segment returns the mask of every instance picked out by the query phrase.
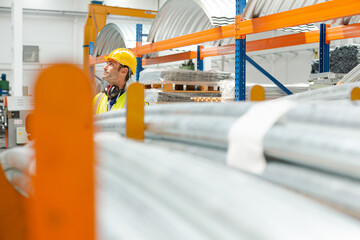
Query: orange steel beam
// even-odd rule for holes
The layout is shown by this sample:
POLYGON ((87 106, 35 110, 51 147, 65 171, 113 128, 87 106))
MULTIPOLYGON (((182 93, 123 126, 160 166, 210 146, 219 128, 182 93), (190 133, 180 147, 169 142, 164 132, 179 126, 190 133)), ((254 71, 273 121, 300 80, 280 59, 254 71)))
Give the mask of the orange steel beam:
POLYGON ((234 37, 235 29, 234 31, 235 24, 230 24, 230 25, 218 27, 198 32, 177 37, 170 39, 160 41, 149 44, 143 45, 136 48, 136 55, 144 55, 150 53, 155 52, 181 47, 197 44, 203 43, 205 42, 218 40, 220 39, 234 37))
MULTIPOLYGON (((165 56, 158 57, 145 59, 142 59, 142 64, 144 65, 148 65, 164 63, 169 62, 186 60, 191 59, 195 59, 196 57, 196 52, 194 51, 191 51, 187 52, 176 54, 165 56)), ((106 61, 104 57, 108 55, 104 55, 104 56, 95 57, 91 56, 89 56, 89 65, 91 66, 97 64, 106 62, 106 61)), ((135 51, 135 48, 131 49, 131 50, 135 51)))
POLYGON ((356 23, 358 24, 353 24, 345 26, 341 26, 337 27, 329 28, 326 30, 326 40, 328 41, 345 39, 349 38, 353 38, 360 37, 360 23, 356 23))
MULTIPOLYGON (((269 49, 285 47, 298 45, 319 42, 319 31, 312 31, 310 32, 293 34, 289 35, 281 36, 270 38, 251 41, 246 43, 246 52, 256 51, 269 49)), ((222 55, 235 54, 235 44, 232 44, 224 46, 207 48, 201 53, 205 57, 209 57, 222 55)))
POLYGON ((351 16, 360 14, 360 0, 333 0, 330 1, 313 5, 296 9, 278 13, 250 20, 241 21, 239 17, 236 18, 236 35, 240 37, 240 36, 262 32, 274 30, 282 28, 328 20, 333 19, 351 16))
POLYGON ((148 10, 142 9, 134 9, 130 8, 114 7, 96 4, 89 4, 89 9, 94 12, 99 13, 117 15, 128 16, 132 17, 147 18, 153 19, 156 17, 157 11, 148 10))
POLYGON ((196 54, 198 54, 194 51, 190 51, 188 52, 180 53, 176 54, 158 57, 145 59, 142 60, 142 64, 145 65, 157 64, 170 62, 179 61, 198 58, 197 57, 196 54))
MULTIPOLYGON (((231 44, 229 45, 222 46, 216 47, 205 48, 201 51, 201 55, 203 58, 208 57, 224 55, 235 54, 235 44, 231 44)), ((248 45, 251 42, 247 42, 247 47, 248 45)))
POLYGON ((278 48, 299 45, 319 42, 319 31, 315 31, 307 32, 288 35, 271 38, 252 41, 248 43, 247 42, 247 47, 246 51, 250 52, 252 51, 256 51, 268 49, 278 48))
MULTIPOLYGON (((246 50, 247 52, 278 48, 319 42, 319 31, 313 31, 282 36, 270 38, 251 41, 247 42, 246 50)), ((339 40, 349 38, 353 38, 360 37, 360 23, 356 24, 329 28, 327 30, 327 41, 339 40)), ((235 54, 235 44, 231 44, 225 46, 206 48, 201 53, 203 57, 209 57, 222 55, 235 54)))
POLYGON ((95 240, 95 223, 94 168, 95 162, 94 155, 93 128, 93 115, 91 89, 90 83, 83 72, 75 66, 67 64, 59 64, 44 70, 40 75, 35 87, 35 104, 33 130, 36 139, 34 144, 36 160, 36 173, 33 179, 34 192, 29 199, 29 211, 28 223, 30 240, 58 240, 62 239, 95 240), (62 81, 67 78, 72 84, 72 88, 68 88, 62 81), (57 89, 57 91, 47 91, 50 89, 57 89), (73 101, 75 95, 77 100, 73 101))

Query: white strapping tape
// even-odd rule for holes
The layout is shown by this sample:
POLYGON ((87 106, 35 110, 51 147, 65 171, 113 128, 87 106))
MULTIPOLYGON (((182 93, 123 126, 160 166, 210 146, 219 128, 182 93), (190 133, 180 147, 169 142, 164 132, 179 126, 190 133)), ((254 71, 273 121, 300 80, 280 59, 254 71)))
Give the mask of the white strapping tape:
POLYGON ((268 131, 282 115, 295 105, 295 103, 290 101, 271 101, 267 102, 263 102, 255 104, 241 117, 236 121, 230 129, 228 136, 229 144, 227 155, 227 164, 234 167, 256 174, 261 174, 265 170, 266 164, 266 160, 264 156, 263 140, 265 135, 268 131))

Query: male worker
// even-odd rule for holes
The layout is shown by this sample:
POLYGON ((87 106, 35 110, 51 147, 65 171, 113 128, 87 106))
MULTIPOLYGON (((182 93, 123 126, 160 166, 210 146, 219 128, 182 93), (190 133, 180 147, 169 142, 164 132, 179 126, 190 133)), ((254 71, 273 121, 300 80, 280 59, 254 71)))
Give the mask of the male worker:
POLYGON ((124 48, 119 48, 112 51, 109 55, 105 57, 106 63, 103 74, 102 79, 109 83, 108 87, 104 89, 104 91, 96 95, 93 101, 93 104, 96 115, 97 114, 109 111, 123 108, 125 104, 126 100, 126 88, 125 90, 126 83, 129 79, 136 71, 136 58, 132 51, 124 48))

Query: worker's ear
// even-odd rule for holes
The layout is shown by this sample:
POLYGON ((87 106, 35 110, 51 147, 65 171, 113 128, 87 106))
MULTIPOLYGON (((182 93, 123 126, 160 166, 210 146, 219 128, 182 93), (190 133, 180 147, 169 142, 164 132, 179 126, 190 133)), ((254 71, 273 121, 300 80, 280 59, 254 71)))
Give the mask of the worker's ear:
POLYGON ((126 75, 127 74, 127 70, 126 69, 128 68, 125 67, 123 67, 119 69, 118 72, 119 76, 122 75, 126 75))
POLYGON ((129 70, 127 67, 124 67, 120 70, 122 70, 122 73, 127 74, 129 70))

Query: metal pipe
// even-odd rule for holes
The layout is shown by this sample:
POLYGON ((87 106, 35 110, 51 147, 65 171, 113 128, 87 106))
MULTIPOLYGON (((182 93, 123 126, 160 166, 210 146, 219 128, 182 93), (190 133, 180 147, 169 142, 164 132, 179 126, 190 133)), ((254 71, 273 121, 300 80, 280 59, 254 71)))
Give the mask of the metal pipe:
MULTIPOLYGON (((288 239, 296 236, 300 239, 322 239, 355 238, 360 234, 359 221, 349 218, 300 195, 263 181, 255 177, 209 161, 182 153, 140 143, 118 137, 98 136, 99 150, 102 167, 112 174, 112 179, 107 180, 101 176, 103 185, 113 184, 114 188, 109 188, 115 202, 126 202, 128 211, 134 211, 135 216, 142 209, 141 219, 135 220, 133 215, 129 212, 129 218, 133 219, 131 229, 137 229, 140 236, 150 238, 147 229, 142 232, 142 226, 151 228, 153 233, 157 233, 160 225, 165 231, 165 239, 171 232, 179 234, 180 238, 188 237, 202 239, 288 239), (273 221, 276 219, 286 219, 286 225, 281 221, 273 221), (180 230, 185 224, 184 233, 180 230), (197 231, 192 233, 189 228, 197 231), (114 179, 119 179, 115 185, 114 179), (117 185, 120 180, 123 184, 117 185), (123 186, 118 189, 114 186, 123 186)), ((114 230, 118 222, 114 221, 112 225, 114 230)), ((152 235, 154 239, 158 239, 160 235, 152 235)), ((118 218, 122 219, 122 214, 118 214, 118 218)), ((116 237, 124 236, 120 233, 116 237)))

